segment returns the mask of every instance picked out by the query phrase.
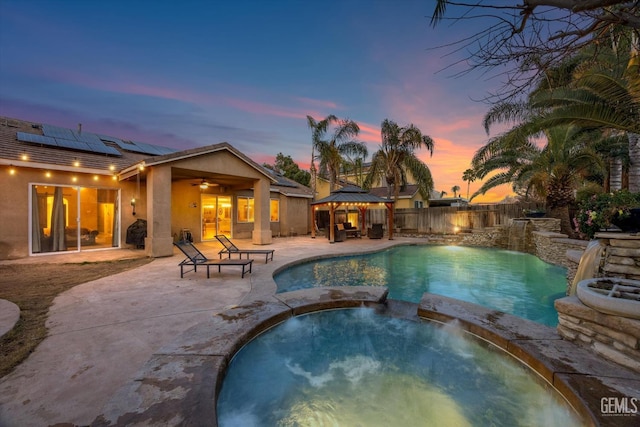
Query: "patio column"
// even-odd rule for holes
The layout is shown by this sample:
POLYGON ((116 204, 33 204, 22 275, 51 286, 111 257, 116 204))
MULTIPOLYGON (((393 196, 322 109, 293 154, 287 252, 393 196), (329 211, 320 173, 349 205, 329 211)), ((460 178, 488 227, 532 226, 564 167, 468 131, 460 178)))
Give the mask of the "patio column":
POLYGON ((147 190, 147 236, 145 239, 145 250, 147 255, 151 257, 173 256, 173 240, 171 232, 171 168, 168 166, 159 166, 148 169, 146 182, 147 190))
POLYGON ((315 219, 316 209, 315 205, 312 205, 311 208, 311 238, 315 238, 316 236, 316 224, 315 219))
POLYGON ((261 179, 254 182, 254 228, 252 234, 252 243, 257 245, 272 244, 272 233, 270 227, 270 184, 268 180, 265 179, 261 179))

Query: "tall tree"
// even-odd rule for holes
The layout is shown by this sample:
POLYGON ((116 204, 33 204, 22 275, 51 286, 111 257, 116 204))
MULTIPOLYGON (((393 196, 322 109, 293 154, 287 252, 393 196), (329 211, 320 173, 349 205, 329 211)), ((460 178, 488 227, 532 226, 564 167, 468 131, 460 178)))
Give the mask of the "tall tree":
POLYGON ((387 196, 397 201, 400 191, 408 184, 407 173, 410 173, 418 187, 423 200, 428 201, 434 185, 430 170, 415 154, 415 150, 425 148, 433 155, 434 141, 427 135, 423 135, 421 131, 412 124, 402 127, 386 118, 381 124, 381 137, 382 143, 380 149, 374 153, 369 171, 363 184, 364 188, 370 188, 378 180, 383 179, 386 183, 388 192, 387 196))
POLYGON ((469 168, 464 171, 462 177, 463 181, 467 182, 468 186, 467 191, 467 200, 469 200, 470 183, 475 181, 476 177, 475 173, 473 169, 469 168))
POLYGON ((355 121, 347 119, 338 119, 335 115, 330 115, 318 122, 310 116, 307 116, 308 125, 312 130, 312 138, 313 142, 312 153, 312 164, 315 159, 319 159, 319 170, 320 174, 326 177, 329 181, 331 191, 335 190, 338 178, 345 156, 361 157, 363 158, 367 156, 367 149, 365 144, 354 139, 359 133, 360 129, 355 121))
MULTIPOLYGON (((608 174, 612 190, 621 185, 621 165, 627 165, 629 172, 629 191, 640 192, 640 144, 637 137, 640 132, 640 75, 636 50, 628 39, 617 39, 612 35, 609 47, 588 48, 556 67, 546 71, 543 77, 536 82, 537 86, 531 93, 526 102, 507 102, 495 103, 485 118, 484 126, 488 133, 491 124, 510 122, 536 124, 538 132, 559 125, 574 125, 585 128, 598 129, 601 134, 594 139, 594 146, 610 165, 608 174), (623 137, 626 141, 625 145, 619 144, 623 137)), ((530 127, 529 132, 536 132, 530 127)))
POLYGON ((337 120, 337 117, 333 115, 329 115, 324 119, 320 121, 316 121, 312 116, 307 115, 307 124, 312 132, 312 149, 310 167, 310 181, 313 196, 315 197, 316 193, 317 170, 315 164, 316 157, 315 152, 316 146, 326 133, 331 122, 337 120))
POLYGON ((533 191, 537 196, 545 198, 549 216, 561 219, 561 228, 564 233, 573 235, 569 217, 569 206, 573 201, 574 191, 583 176, 594 169, 603 167, 602 160, 589 145, 593 136, 576 126, 557 126, 546 130, 543 135, 546 139, 546 144, 541 148, 535 143, 541 135, 536 131, 537 125, 531 122, 525 122, 492 139, 475 153, 472 164, 478 178, 490 177, 472 197, 484 193, 490 189, 499 185, 510 183, 516 188, 526 188, 527 192, 533 191))
POLYGON ((262 165, 281 174, 284 176, 305 186, 309 186, 310 182, 310 173, 299 168, 298 164, 294 162, 290 155, 285 156, 282 152, 276 155, 275 163, 272 165, 266 163, 262 165))
POLYGON ((502 100, 526 92, 533 77, 541 74, 587 46, 608 46, 612 34, 621 34, 625 37, 631 37, 640 27, 640 2, 620 0, 551 0, 467 1, 437 0, 431 20, 433 27, 443 20, 454 23, 459 22, 477 28, 475 21, 481 21, 482 27, 475 34, 463 37, 456 43, 446 45, 448 49, 470 53, 462 62, 470 67, 464 73, 479 68, 484 72, 497 71, 506 85, 494 96, 502 100))

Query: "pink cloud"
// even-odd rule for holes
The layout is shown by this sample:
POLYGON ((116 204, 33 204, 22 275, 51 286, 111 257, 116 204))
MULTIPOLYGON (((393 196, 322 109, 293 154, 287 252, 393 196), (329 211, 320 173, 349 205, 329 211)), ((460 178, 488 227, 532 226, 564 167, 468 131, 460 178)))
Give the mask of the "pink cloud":
POLYGON ((228 98, 224 98, 225 103, 239 110, 256 114, 283 117, 301 119, 306 119, 306 115, 312 115, 314 114, 304 113, 297 109, 293 109, 276 106, 259 102, 240 99, 228 98))
POLYGON ((336 110, 343 109, 338 104, 332 101, 324 100, 319 100, 310 98, 302 97, 295 97, 294 99, 302 104, 309 105, 314 107, 318 107, 324 109, 332 110, 336 110))

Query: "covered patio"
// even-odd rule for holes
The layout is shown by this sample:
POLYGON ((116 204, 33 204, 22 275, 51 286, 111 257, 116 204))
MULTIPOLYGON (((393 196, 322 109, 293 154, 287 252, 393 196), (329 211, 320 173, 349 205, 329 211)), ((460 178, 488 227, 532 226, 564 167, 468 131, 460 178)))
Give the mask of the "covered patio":
POLYGON ((389 240, 393 240, 393 210, 394 202, 369 193, 363 189, 355 186, 347 186, 334 191, 327 197, 311 203, 311 220, 313 224, 311 234, 312 239, 316 237, 316 213, 319 207, 328 207, 329 213, 329 239, 330 243, 335 243, 335 212, 341 207, 354 207, 358 209, 360 218, 359 224, 361 234, 365 234, 365 215, 368 208, 375 207, 385 206, 387 210, 387 222, 388 236, 389 240))

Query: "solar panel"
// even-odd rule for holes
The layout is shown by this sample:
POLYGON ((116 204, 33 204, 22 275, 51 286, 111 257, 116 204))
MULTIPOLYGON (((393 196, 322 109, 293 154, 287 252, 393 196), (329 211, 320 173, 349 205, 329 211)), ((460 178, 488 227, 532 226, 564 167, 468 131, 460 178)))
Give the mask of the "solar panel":
POLYGON ((137 145, 140 150, 142 150, 141 152, 154 155, 158 155, 162 154, 160 150, 155 146, 148 144, 140 142, 136 142, 134 141, 132 142, 137 145))
POLYGON ((56 140, 53 138, 41 135, 21 132, 17 132, 17 138, 19 141, 26 142, 35 143, 53 146, 57 146, 56 140))
POLYGON ((76 139, 73 134, 72 130, 50 125, 44 124, 43 123, 42 128, 43 134, 48 137, 65 139, 72 140, 76 139))
POLYGON ((50 125, 43 124, 42 128, 44 135, 31 134, 22 132, 18 132, 18 139, 24 142, 30 142, 82 151, 119 156, 123 155, 116 148, 105 145, 103 141, 108 141, 114 143, 122 149, 137 153, 146 154, 154 156, 167 154, 175 152, 176 150, 166 147, 157 146, 145 143, 132 141, 128 141, 113 137, 86 132, 79 132, 68 129, 50 125))
POLYGON ((109 154, 120 156, 122 155, 119 151, 112 147, 106 146, 104 143, 100 142, 100 144, 98 144, 88 143, 89 150, 96 153, 109 154))
POLYGON ((72 131, 74 136, 76 140, 81 141, 86 143, 99 144, 97 145, 102 144, 102 142, 99 137, 95 134, 84 132, 79 133, 75 131, 72 131))
POLYGON ((120 146, 122 145, 120 144, 124 144, 123 140, 122 140, 118 138, 104 135, 98 135, 100 134, 96 135, 103 141, 107 141, 115 143, 120 146))
POLYGON ((79 141, 64 139, 60 138, 56 138, 57 143, 59 147, 67 148, 76 150, 85 151, 92 151, 86 143, 79 141))
POLYGON ((118 143, 116 142, 120 148, 130 151, 143 154, 149 154, 148 151, 147 151, 140 147, 136 144, 135 143, 127 142, 118 143))
POLYGON ((162 154, 170 154, 176 152, 177 150, 171 148, 159 146, 156 146, 156 147, 161 153, 162 154))
POLYGON ((156 155, 160 155, 172 153, 176 151, 176 150, 167 147, 157 146, 140 142, 130 141, 105 135, 97 135, 101 140, 106 141, 112 142, 122 149, 133 152, 144 154, 156 155))

